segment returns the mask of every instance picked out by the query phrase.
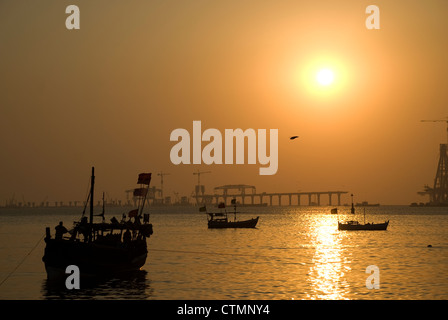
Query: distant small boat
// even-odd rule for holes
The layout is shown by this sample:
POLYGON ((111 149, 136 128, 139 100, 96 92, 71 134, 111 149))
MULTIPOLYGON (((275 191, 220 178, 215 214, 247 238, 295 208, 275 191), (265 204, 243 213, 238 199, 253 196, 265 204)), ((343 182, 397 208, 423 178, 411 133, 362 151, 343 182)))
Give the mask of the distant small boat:
POLYGON ((255 228, 258 222, 259 217, 254 218, 247 220, 240 221, 236 220, 236 202, 234 198, 231 203, 234 207, 234 221, 229 220, 227 211, 225 209, 225 204, 221 203, 218 207, 225 210, 224 212, 216 213, 211 213, 207 212, 206 206, 200 208, 199 211, 207 213, 208 224, 208 228, 255 228))
POLYGON ((357 221, 348 221, 343 223, 338 221, 338 230, 386 230, 389 223, 389 221, 387 221, 383 223, 373 223, 361 224, 357 221))
POLYGON ((373 204, 368 203, 367 201, 362 201, 364 202, 358 203, 357 202, 355 206, 365 207, 380 206, 380 204, 379 203, 373 204))
MULTIPOLYGON (((389 222, 389 220, 384 222, 385 223, 365 223, 365 207, 364 210, 364 224, 359 223, 358 221, 352 220, 344 222, 340 222, 338 218, 338 230, 386 230, 388 226, 389 222)), ((352 199, 351 213, 355 215, 355 211, 353 201, 353 194, 351 195, 352 199)))

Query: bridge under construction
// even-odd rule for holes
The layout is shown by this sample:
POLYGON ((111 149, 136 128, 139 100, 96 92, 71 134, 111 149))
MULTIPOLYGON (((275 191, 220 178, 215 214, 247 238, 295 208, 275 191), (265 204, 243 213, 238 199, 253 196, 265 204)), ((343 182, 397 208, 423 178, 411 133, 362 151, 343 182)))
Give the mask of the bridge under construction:
POLYGON ((251 185, 239 184, 237 185, 227 185, 219 186, 214 188, 214 194, 209 194, 201 193, 197 188, 194 196, 198 205, 203 204, 217 204, 221 203, 230 204, 231 200, 235 199, 242 205, 280 205, 313 205, 320 206, 322 201, 322 196, 328 197, 328 206, 336 205, 341 206, 341 195, 349 193, 346 191, 326 191, 304 192, 282 192, 268 193, 264 192, 260 193, 256 193, 256 187, 251 185), (336 196, 337 203, 333 203, 333 196, 336 196), (302 197, 305 197, 306 202, 302 203, 302 197), (270 202, 265 202, 268 198, 270 202))

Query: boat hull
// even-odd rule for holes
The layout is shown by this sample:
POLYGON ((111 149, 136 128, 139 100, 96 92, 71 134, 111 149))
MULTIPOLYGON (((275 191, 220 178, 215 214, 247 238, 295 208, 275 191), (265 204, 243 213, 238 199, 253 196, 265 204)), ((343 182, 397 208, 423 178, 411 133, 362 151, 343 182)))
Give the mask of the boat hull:
POLYGON ((208 223, 208 228, 220 228, 218 229, 225 228, 255 228, 258 222, 259 218, 260 217, 258 217, 253 219, 242 221, 229 221, 209 220, 208 223))
POLYGON ((338 222, 338 230, 355 230, 353 231, 360 230, 373 230, 371 231, 378 230, 387 230, 387 229, 389 222, 388 220, 384 223, 360 224, 346 223, 344 223, 338 222))
POLYGON ((70 265, 74 265, 78 267, 82 276, 95 276, 108 275, 139 270, 145 264, 147 256, 147 248, 145 240, 134 241, 127 246, 119 245, 114 246, 76 241, 66 240, 46 239, 46 246, 44 255, 42 259, 44 263, 48 279, 58 278, 62 276, 66 277, 65 270, 70 265))

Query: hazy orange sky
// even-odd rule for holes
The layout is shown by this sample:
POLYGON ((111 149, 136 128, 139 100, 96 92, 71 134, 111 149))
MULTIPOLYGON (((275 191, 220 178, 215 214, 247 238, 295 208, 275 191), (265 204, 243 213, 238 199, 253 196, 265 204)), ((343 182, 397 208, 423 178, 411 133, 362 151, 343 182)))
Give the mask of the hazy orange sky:
POLYGON ((213 172, 200 178, 210 193, 215 186, 227 184, 253 184, 261 192, 282 192, 344 190, 354 193, 357 201, 387 204, 406 204, 428 200, 416 194, 427 184, 433 185, 438 158, 439 144, 446 142, 446 123, 420 123, 421 119, 442 119, 448 116, 448 37, 447 1, 363 1, 235 0, 141 1, 47 1, 0 0, 0 148, 0 201, 2 205, 14 195, 17 201, 60 201, 85 200, 91 165, 96 167, 97 192, 105 191, 111 199, 126 199, 124 190, 134 187, 139 172, 154 172, 153 185, 160 186, 160 178, 155 174, 161 171, 171 173, 164 179, 165 195, 190 195, 197 181, 192 173, 199 169, 213 172), (173 165, 170 160, 170 132, 177 128, 192 130, 192 120, 201 120, 203 129, 279 129, 278 173, 271 176, 259 176, 259 165, 173 165), (373 3, 380 8, 381 30, 367 30, 365 8, 373 3), (335 83, 326 88, 319 88, 315 81, 315 70, 325 66, 334 70, 335 83), (80 30, 67 30, 65 8, 72 3, 80 7, 80 30), (299 135, 300 139, 288 140, 291 135, 299 135))

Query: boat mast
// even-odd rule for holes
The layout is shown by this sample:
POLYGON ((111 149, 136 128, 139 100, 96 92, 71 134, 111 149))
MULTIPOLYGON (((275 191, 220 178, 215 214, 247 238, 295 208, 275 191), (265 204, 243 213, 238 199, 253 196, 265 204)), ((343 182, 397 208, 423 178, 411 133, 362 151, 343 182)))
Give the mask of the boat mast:
POLYGON ((103 195, 102 200, 103 201, 102 212, 100 216, 102 217, 102 222, 104 222, 105 218, 105 194, 103 191, 103 195))
POLYGON ((355 212, 355 210, 353 200, 353 194, 351 194, 352 201, 351 212, 353 215, 355 212))
POLYGON ((338 212, 339 210, 336 211, 337 217, 337 221, 339 226, 339 213, 338 212))
POLYGON ((236 221, 236 198, 233 198, 231 201, 232 206, 233 204, 234 210, 234 221, 236 221))
POLYGON ((89 242, 93 241, 92 240, 93 224, 93 210, 94 192, 94 182, 95 178, 94 173, 94 167, 92 167, 91 183, 90 198, 90 219, 89 223, 90 223, 89 242))
POLYGON ((236 201, 234 204, 234 221, 236 221, 236 201))

